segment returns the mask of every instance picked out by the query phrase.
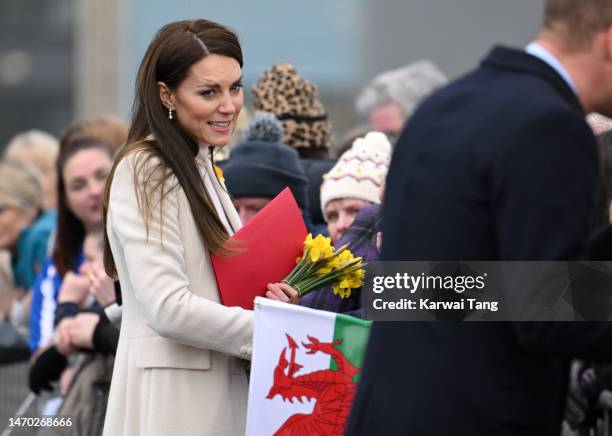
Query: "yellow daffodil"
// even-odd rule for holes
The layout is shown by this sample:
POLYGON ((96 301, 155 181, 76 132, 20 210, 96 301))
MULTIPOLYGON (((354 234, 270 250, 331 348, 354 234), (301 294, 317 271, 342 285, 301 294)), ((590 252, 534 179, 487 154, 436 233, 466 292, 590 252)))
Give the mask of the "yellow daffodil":
MULTIPOLYGON (((359 274, 360 275, 354 274, 350 274, 347 280, 349 287, 354 289, 363 286, 363 274, 359 274)), ((362 270, 357 270, 361 273, 364 271, 362 270)))
POLYGON ((218 180, 223 183, 225 182, 224 174, 222 170, 219 166, 215 165, 214 166, 214 170, 218 180))
MULTIPOLYGON (((331 238, 319 234, 311 241, 311 245, 308 252, 308 256, 311 262, 314 263, 320 260, 325 259, 331 257, 334 253, 334 249, 331 243, 331 238)), ((305 245, 306 247, 306 240, 305 245)))
POLYGON ((338 259, 338 263, 339 267, 343 267, 348 264, 355 260, 355 259, 351 252, 347 250, 343 250, 337 257, 338 259))
POLYGON ((315 274, 320 275, 322 275, 327 274, 333 270, 333 268, 330 264, 330 262, 326 263, 323 266, 315 271, 315 274))
POLYGON ((304 242, 304 246, 306 249, 310 249, 312 247, 313 243, 313 238, 311 233, 308 233, 307 237, 306 237, 304 242))
POLYGON ((316 271, 316 274, 319 275, 326 274, 332 271, 339 269, 342 265, 341 260, 340 262, 339 256, 333 256, 326 261, 323 266, 316 271))
POLYGON ((349 297, 351 293, 351 288, 344 288, 339 285, 333 285, 332 288, 333 293, 339 296, 340 296, 340 298, 344 299, 349 297))

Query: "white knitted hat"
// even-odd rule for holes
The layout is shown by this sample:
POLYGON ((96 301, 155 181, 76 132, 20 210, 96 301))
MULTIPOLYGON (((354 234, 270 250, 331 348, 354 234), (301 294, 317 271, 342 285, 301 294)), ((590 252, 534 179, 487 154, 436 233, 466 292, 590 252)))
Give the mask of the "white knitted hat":
POLYGON ((380 204, 380 189, 386 177, 390 159, 391 145, 385 134, 378 132, 370 132, 365 137, 356 139, 350 149, 343 153, 337 163, 324 177, 324 181, 321 187, 321 206, 323 213, 328 202, 332 200, 344 198, 355 198, 376 204, 380 204))

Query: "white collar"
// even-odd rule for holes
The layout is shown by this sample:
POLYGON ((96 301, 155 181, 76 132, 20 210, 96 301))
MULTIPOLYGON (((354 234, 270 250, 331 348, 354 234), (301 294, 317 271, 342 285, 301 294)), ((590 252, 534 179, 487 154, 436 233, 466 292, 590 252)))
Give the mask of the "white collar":
POLYGON ((526 47, 525 51, 529 54, 541 60, 547 64, 557 72, 574 92, 578 96, 577 89, 574 81, 571 76, 556 57, 547 49, 537 42, 532 42, 526 47))

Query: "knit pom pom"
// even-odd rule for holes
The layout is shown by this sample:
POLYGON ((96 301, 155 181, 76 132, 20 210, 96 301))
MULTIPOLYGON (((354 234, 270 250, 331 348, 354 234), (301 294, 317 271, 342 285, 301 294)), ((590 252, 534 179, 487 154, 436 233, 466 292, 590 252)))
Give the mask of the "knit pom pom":
POLYGON ((258 111, 254 113, 254 114, 245 133, 245 141, 257 141, 273 143, 281 143, 284 133, 282 124, 272 112, 258 111))

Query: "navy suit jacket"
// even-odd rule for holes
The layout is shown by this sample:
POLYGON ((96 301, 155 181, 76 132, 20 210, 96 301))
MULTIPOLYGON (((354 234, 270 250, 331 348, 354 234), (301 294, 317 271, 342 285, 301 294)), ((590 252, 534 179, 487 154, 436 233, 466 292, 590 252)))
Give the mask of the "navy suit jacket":
MULTIPOLYGON (((544 62, 522 51, 497 46, 474 71, 444 88, 425 101, 409 121, 396 146, 389 171, 383 213, 383 260, 414 260, 423 261, 572 260, 585 258, 598 168, 596 143, 576 95, 561 77, 544 62)), ((612 328, 604 324, 550 323, 459 323, 445 322, 425 323, 380 322, 374 324, 360 384, 347 430, 350 435, 546 435, 559 435, 567 384, 569 360, 572 356, 606 359, 612 358, 612 328)))

